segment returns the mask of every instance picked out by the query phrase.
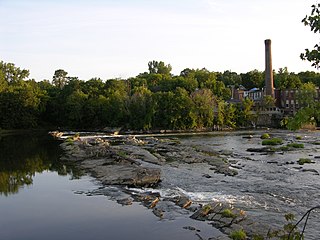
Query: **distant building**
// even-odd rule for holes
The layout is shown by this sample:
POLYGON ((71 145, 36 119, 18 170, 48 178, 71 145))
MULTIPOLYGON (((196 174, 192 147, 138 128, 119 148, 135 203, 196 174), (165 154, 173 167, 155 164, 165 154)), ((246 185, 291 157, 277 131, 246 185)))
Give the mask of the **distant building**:
MULTIPOLYGON (((280 121, 283 116, 292 116, 303 106, 299 103, 298 94, 300 90, 296 89, 288 89, 282 90, 274 88, 273 72, 272 67, 271 40, 267 39, 265 42, 265 88, 260 89, 258 88, 253 88, 249 90, 244 88, 243 86, 239 86, 239 88, 231 87, 232 97, 228 102, 236 103, 240 103, 243 99, 248 98, 254 101, 254 106, 253 111, 259 114, 257 125, 271 125, 280 121), (270 96, 274 98, 275 102, 274 106, 264 106, 263 100, 265 96, 270 96)), ((315 100, 320 102, 320 89, 316 88, 315 100)))
MULTIPOLYGON (((284 111, 285 115, 293 115, 302 107, 299 102, 298 96, 300 90, 298 89, 287 89, 283 90, 276 90, 276 106, 280 108, 284 111)), ((315 97, 315 101, 320 101, 320 90, 317 86, 315 97)))

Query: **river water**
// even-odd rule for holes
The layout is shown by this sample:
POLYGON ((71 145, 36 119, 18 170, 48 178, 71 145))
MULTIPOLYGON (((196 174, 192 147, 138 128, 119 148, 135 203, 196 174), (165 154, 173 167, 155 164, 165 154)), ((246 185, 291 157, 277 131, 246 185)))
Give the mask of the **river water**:
POLYGON ((185 239, 189 240, 198 239, 197 233, 206 238, 219 235, 218 231, 207 224, 202 222, 196 222, 190 219, 187 213, 182 214, 172 219, 159 220, 150 210, 137 203, 130 206, 123 206, 110 199, 110 197, 102 195, 89 195, 84 193, 95 191, 103 187, 92 178, 82 174, 72 166, 67 166, 59 162, 60 151, 58 143, 45 134, 31 134, 0 136, 0 240, 23 240, 30 239, 34 240, 79 239, 109 239, 116 240, 139 239, 185 239), (190 231, 183 227, 192 226, 201 232, 190 231))
MULTIPOLYGON (((228 201, 247 211, 249 215, 257 217, 259 220, 275 226, 283 226, 285 222, 283 216, 287 213, 293 213, 298 221, 303 216, 306 211, 313 207, 320 205, 320 148, 319 144, 320 138, 320 132, 309 132, 303 131, 299 132, 277 131, 268 131, 272 137, 278 137, 284 140, 284 145, 291 143, 303 143, 305 148, 287 152, 277 151, 274 153, 252 153, 247 151, 248 148, 262 148, 260 136, 263 132, 256 131, 250 133, 250 138, 247 138, 247 133, 234 133, 212 136, 197 136, 185 138, 181 142, 195 146, 205 146, 210 149, 225 152, 228 160, 234 163, 233 166, 237 168, 239 173, 236 177, 227 177, 212 173, 206 166, 203 167, 199 166, 196 171, 190 171, 190 166, 181 169, 181 174, 177 175, 176 171, 168 174, 175 174, 179 180, 173 184, 186 191, 189 191, 191 196, 198 197, 202 200, 207 200, 216 199, 222 201, 228 201), (300 165, 297 162, 300 158, 307 158, 315 163, 300 165), (204 173, 210 174, 211 178, 207 179, 199 176, 204 173), (196 184, 191 180, 197 179, 196 184), (302 139, 297 141, 297 137, 302 139)), ((317 210, 310 214, 305 234, 305 239, 320 239, 320 212, 317 210)), ((303 223, 298 226, 302 227, 303 223)))
MULTIPOLYGON (((59 160, 60 151, 57 143, 44 134, 32 134, 0 137, 0 239, 132 239, 199 239, 200 235, 204 240, 221 234, 207 223, 189 219, 190 212, 174 209, 170 217, 159 220, 151 211, 138 203, 128 206, 119 205, 107 194, 89 194, 101 190, 109 192, 92 178, 79 172, 75 167, 62 164, 59 160), (194 227, 198 232, 184 229, 189 226, 194 227)), ((277 227, 284 225, 284 214, 293 213, 298 220, 307 210, 320 204, 320 160, 319 132, 303 132, 269 131, 272 136, 284 139, 284 144, 295 142, 303 143, 305 148, 288 152, 278 151, 274 153, 251 153, 246 149, 261 147, 261 131, 247 132, 215 133, 211 134, 178 137, 183 144, 220 152, 237 169, 238 175, 234 177, 214 173, 207 164, 180 164, 177 168, 170 165, 162 166, 162 183, 154 191, 160 192, 162 197, 170 197, 181 194, 189 196, 195 202, 204 203, 212 201, 228 202, 244 210, 261 221, 277 227), (310 158, 314 163, 300 166, 296 161, 300 158, 310 158), (299 134, 300 140, 295 139, 299 134)), ((311 213, 306 230, 305 239, 320 239, 320 211, 315 211, 311 213)), ((133 191, 149 191, 152 189, 129 189, 133 191)))

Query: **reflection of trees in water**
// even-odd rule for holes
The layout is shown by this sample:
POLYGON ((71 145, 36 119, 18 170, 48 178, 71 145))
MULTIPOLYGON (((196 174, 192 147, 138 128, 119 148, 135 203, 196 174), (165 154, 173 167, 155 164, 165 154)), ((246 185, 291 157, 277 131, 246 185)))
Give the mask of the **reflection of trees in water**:
POLYGON ((63 176, 70 175, 72 179, 81 177, 81 174, 79 170, 72 166, 63 164, 59 160, 60 150, 57 143, 48 137, 47 136, 21 135, 16 136, 8 136, 0 138, 0 195, 16 194, 23 185, 29 185, 33 183, 33 178, 36 173, 40 173, 44 171, 54 171, 63 176))

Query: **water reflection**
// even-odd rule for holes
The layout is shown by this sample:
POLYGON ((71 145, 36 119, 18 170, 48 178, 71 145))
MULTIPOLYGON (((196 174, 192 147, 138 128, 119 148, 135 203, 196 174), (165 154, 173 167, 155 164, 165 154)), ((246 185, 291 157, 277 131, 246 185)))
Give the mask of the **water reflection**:
POLYGON ((0 195, 9 196, 7 195, 19 193, 18 192, 20 188, 33 183, 33 178, 36 173, 40 173, 44 171, 53 171, 58 172, 59 175, 65 175, 69 174, 72 178, 79 178, 81 175, 80 171, 73 166, 64 164, 59 161, 59 156, 61 153, 57 142, 54 141, 44 133, 33 133, 31 134, 18 134, 6 136, 0 136, 0 195))

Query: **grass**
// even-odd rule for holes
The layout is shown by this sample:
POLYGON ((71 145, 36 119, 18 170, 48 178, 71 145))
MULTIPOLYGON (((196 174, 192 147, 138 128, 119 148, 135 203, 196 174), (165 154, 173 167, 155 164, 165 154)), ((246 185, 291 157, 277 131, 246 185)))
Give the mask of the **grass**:
POLYGON ((270 135, 267 133, 263 133, 265 134, 262 134, 260 138, 263 139, 270 139, 270 135))
POLYGON ((73 137, 66 137, 68 138, 64 141, 68 144, 66 145, 70 145, 74 144, 74 140, 73 137))
POLYGON ((279 138, 274 138, 270 139, 266 139, 262 141, 262 145, 281 145, 283 142, 283 140, 279 138))
POLYGON ((233 213, 231 209, 225 208, 227 209, 225 209, 221 212, 221 216, 227 218, 235 218, 236 216, 237 215, 233 213))
POLYGON ((241 230, 234 231, 230 234, 230 238, 233 240, 245 240, 247 237, 245 232, 241 229, 241 230))
POLYGON ((304 144, 296 143, 290 143, 286 145, 288 146, 286 147, 295 148, 304 148, 304 144))
POLYGON ((278 148, 280 149, 278 150, 283 151, 288 151, 291 149, 287 146, 282 146, 278 148))
POLYGON ((302 136, 299 135, 295 137, 297 141, 298 140, 302 140, 302 136))
POLYGON ((122 151, 118 151, 120 152, 117 152, 118 156, 125 158, 128 156, 126 152, 122 151))
POLYGON ((307 158, 301 158, 297 161, 299 165, 309 164, 314 163, 311 159, 307 158))
POLYGON ((208 213, 212 210, 212 206, 210 205, 205 205, 204 207, 203 205, 202 212, 203 217, 204 216, 208 215, 208 213))

